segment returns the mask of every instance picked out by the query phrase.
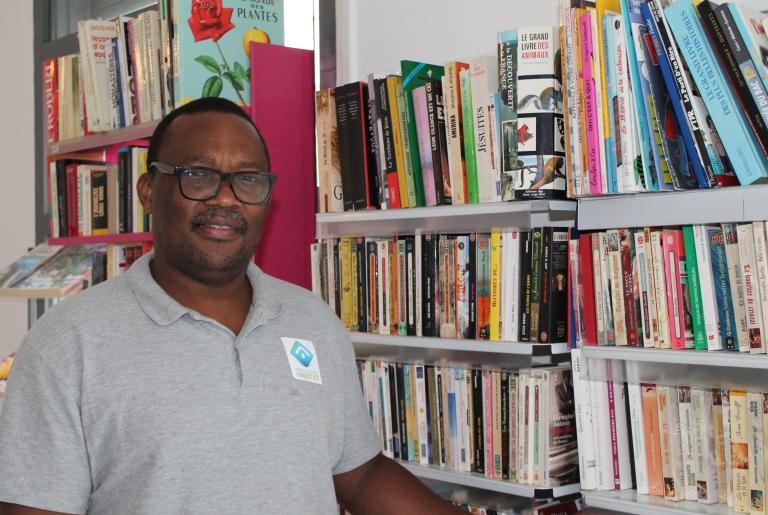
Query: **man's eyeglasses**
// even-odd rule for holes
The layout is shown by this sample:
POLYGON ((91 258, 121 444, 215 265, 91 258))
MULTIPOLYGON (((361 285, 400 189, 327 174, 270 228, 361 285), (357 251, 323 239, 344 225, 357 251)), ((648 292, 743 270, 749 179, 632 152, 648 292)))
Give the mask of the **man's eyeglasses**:
POLYGON ((149 166, 161 173, 178 177, 181 195, 190 200, 201 201, 209 200, 216 197, 219 193, 223 183, 228 180, 236 199, 245 204, 263 204, 269 201, 273 184, 277 181, 277 176, 267 172, 253 172, 243 171, 227 173, 216 170, 198 167, 180 166, 173 166, 156 160, 149 166))

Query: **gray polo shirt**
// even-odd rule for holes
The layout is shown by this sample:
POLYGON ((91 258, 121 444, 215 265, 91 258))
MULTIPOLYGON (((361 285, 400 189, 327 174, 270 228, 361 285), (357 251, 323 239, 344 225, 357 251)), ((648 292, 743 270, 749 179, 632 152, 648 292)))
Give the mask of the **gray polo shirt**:
POLYGON ((61 512, 105 514, 260 513, 332 514, 337 512, 332 476, 358 467, 379 453, 379 443, 363 401, 350 341, 343 327, 326 305, 311 293, 264 274, 252 264, 247 271, 254 293, 250 312, 240 334, 175 302, 151 277, 148 255, 137 261, 127 273, 57 305, 34 325, 20 348, 9 380, 7 397, 0 418, 0 500, 61 512))

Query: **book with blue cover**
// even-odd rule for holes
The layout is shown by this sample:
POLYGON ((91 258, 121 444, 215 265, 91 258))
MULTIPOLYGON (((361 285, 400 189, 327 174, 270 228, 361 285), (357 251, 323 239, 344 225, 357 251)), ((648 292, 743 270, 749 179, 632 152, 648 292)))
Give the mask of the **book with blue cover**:
POLYGON ((740 114, 741 109, 720 66, 699 19, 696 10, 690 2, 681 1, 673 4, 665 9, 665 16, 676 38, 681 53, 688 64, 689 69, 716 128, 734 171, 742 185, 768 181, 768 162, 756 145, 753 134, 740 114))
POLYGON ((175 34, 174 88, 176 105, 181 105, 195 99, 208 96, 227 98, 241 105, 248 105, 250 101, 250 42, 284 45, 284 0, 271 0, 267 2, 254 2, 250 0, 178 0, 178 10, 173 13, 175 34))

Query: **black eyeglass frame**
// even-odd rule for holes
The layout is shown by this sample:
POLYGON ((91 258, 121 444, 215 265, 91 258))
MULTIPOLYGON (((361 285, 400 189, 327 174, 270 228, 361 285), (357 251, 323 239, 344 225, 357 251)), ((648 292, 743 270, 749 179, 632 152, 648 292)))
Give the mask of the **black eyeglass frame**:
POLYGON ((178 178, 179 191, 184 198, 195 201, 206 201, 216 197, 220 193, 222 185, 228 181, 233 193, 239 202, 250 205, 259 205, 268 203, 270 201, 273 187, 277 180, 278 176, 270 172, 254 171, 223 172, 218 170, 203 167, 179 166, 175 166, 159 161, 155 161, 150 164, 149 168, 167 175, 172 175, 178 178), (181 177, 185 173, 193 170, 204 170, 215 173, 219 178, 219 183, 213 193, 205 198, 194 198, 187 195, 184 191, 181 184, 181 177), (269 187, 265 199, 260 202, 250 202, 242 200, 232 182, 232 178, 243 174, 256 175, 266 177, 269 182, 269 187))

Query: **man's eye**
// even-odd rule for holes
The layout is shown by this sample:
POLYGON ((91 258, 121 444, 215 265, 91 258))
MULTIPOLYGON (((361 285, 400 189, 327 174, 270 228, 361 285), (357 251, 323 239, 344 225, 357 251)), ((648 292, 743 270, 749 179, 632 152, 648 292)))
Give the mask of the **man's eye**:
POLYGON ((205 170, 193 169, 189 169, 186 173, 187 176, 195 178, 205 177, 211 174, 207 171, 205 170))

